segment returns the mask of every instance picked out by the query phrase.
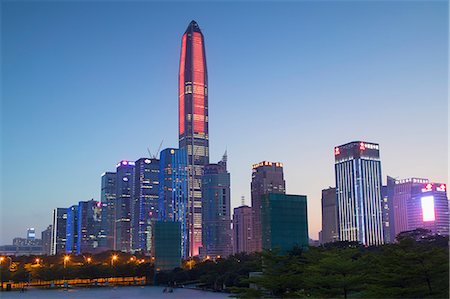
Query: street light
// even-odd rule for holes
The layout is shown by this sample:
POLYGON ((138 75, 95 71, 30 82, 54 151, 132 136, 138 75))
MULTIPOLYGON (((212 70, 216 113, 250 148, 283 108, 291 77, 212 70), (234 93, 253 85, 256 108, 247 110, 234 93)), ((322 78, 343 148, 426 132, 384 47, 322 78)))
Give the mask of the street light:
POLYGON ((113 255, 111 259, 111 266, 115 265, 114 264, 114 260, 115 262, 118 258, 118 256, 117 255, 113 255))
POLYGON ((0 264, 1 264, 6 260, 4 259, 9 259, 9 267, 11 267, 12 262, 12 258, 8 256, 4 257, 5 256, 1 256, 0 259, 0 264))
POLYGON ((70 258, 67 254, 65 257, 64 255, 64 268, 66 268, 66 264, 69 262, 70 258))
POLYGON ((87 258, 87 263, 90 263, 92 260, 92 258, 90 257, 87 258))
POLYGON ((38 266, 40 263, 40 259, 38 258, 36 258, 35 261, 38 266))

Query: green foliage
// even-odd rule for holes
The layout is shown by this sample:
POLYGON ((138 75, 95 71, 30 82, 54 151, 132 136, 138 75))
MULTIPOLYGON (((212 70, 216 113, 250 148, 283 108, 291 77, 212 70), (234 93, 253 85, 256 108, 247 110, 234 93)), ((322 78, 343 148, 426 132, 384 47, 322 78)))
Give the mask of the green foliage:
POLYGON ((220 290, 224 284, 226 289, 241 298, 363 298, 449 298, 449 260, 448 237, 433 235, 428 231, 417 230, 402 234, 397 238, 398 243, 379 246, 365 247, 355 242, 340 242, 330 243, 318 248, 312 247, 305 251, 300 248, 295 248, 286 255, 281 255, 274 251, 268 251, 261 254, 245 255, 237 255, 216 261, 206 261, 199 263, 191 270, 177 269, 166 274, 166 281, 191 282, 206 288, 220 290), (260 275, 249 276, 249 272, 261 272, 260 275))

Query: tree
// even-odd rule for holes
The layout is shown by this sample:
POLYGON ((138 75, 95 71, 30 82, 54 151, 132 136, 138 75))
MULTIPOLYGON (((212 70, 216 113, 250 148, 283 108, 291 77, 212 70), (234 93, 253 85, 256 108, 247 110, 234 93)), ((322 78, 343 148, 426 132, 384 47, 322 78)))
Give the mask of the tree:
MULTIPOLYGON (((350 294, 359 292, 363 288, 364 274, 361 266, 361 253, 359 249, 353 248, 346 248, 344 249, 332 249, 322 252, 322 257, 315 263, 310 263, 306 269, 304 276, 306 288, 306 293, 314 297, 322 297, 329 298, 342 297, 347 298, 350 294)), ((300 295, 303 293, 296 293, 300 295)))

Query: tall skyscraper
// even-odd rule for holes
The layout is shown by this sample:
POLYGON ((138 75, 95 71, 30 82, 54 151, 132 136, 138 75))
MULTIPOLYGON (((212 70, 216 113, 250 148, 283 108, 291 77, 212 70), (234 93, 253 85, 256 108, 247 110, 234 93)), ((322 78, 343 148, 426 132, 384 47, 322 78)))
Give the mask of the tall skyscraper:
POLYGON ((185 150, 187 154, 187 161, 189 178, 188 207, 188 256, 194 256, 198 255, 202 240, 202 198, 201 179, 203 171, 203 167, 209 163, 208 104, 208 82, 204 38, 202 33, 197 23, 192 20, 182 37, 179 73, 179 90, 178 94, 179 106, 179 148, 185 150))
POLYGON ((394 189, 393 202, 394 234, 395 236, 404 231, 413 230, 417 228, 423 228, 431 230, 434 234, 449 235, 449 204, 446 191, 446 185, 441 183, 435 183, 431 182, 427 179, 419 178, 407 178, 409 179, 396 180, 394 189))
POLYGON ((337 222, 337 216, 336 193, 336 188, 330 188, 322 190, 322 196, 321 200, 322 206, 322 230, 320 243, 325 243, 334 242, 338 240, 337 222))
POLYGON ((115 248, 115 239, 116 215, 115 211, 116 201, 116 172, 104 172, 101 177, 101 202, 104 207, 102 210, 102 219, 105 232, 106 236, 106 247, 111 250, 115 248))
POLYGON ((339 239, 342 241, 357 241, 365 245, 378 245, 384 243, 382 215, 381 178, 381 165, 378 144, 359 141, 355 141, 334 148, 335 160, 335 172, 338 212, 338 223, 339 239))
POLYGON ((227 155, 225 153, 221 161, 216 164, 209 164, 205 166, 202 181, 202 194, 203 198, 202 203, 202 232, 203 236, 202 241, 201 256, 217 256, 226 257, 232 254, 231 229, 230 184, 230 175, 227 169, 227 155))
POLYGON ((248 253, 252 252, 251 240, 252 232, 252 209, 245 205, 235 208, 234 207, 233 218, 233 253, 247 252, 248 253))
POLYGON ((78 207, 77 246, 77 254, 86 253, 98 253, 106 250, 108 248, 101 246, 106 243, 102 241, 106 237, 104 231, 102 223, 102 206, 101 202, 92 199, 88 201, 81 201, 78 203, 78 207))
POLYGON ((382 186, 382 196, 383 200, 382 205, 383 221, 384 239, 385 243, 389 243, 394 241, 395 237, 394 225, 393 210, 392 203, 394 192, 395 183, 395 179, 387 175, 387 184, 384 186, 382 186))
POLYGON ((283 173, 283 164, 279 162, 272 162, 264 161, 257 164, 254 164, 252 168, 251 194, 252 210, 252 221, 253 219, 252 227, 253 231, 252 238, 252 251, 262 251, 261 219, 261 199, 263 195, 270 193, 276 193, 285 194, 286 188, 283 173))
POLYGON ((283 254, 297 246, 303 248, 307 247, 309 239, 308 232, 307 207, 307 198, 303 195, 291 195, 276 193, 269 193, 261 196, 261 211, 262 245, 263 249, 273 250, 275 249, 279 250, 279 253, 283 254))
POLYGON ((135 162, 124 160, 117 164, 116 173, 116 188, 115 225, 115 250, 127 252, 131 252, 131 209, 133 192, 134 172, 135 162))
POLYGON ((145 253, 151 252, 152 222, 156 221, 158 217, 158 195, 159 181, 158 179, 160 167, 158 159, 140 158, 135 163, 133 206, 132 209, 132 225, 131 229, 132 233, 132 246, 134 251, 139 251, 145 253))
POLYGON ((66 234, 67 212, 67 208, 57 208, 53 210, 52 234, 51 247, 51 255, 61 254, 65 252, 66 240, 66 234))
POLYGON ((66 253, 78 253, 77 247, 78 243, 78 205, 73 205, 67 209, 66 233, 66 245, 65 249, 66 253))
POLYGON ((182 149, 168 148, 161 151, 160 156, 159 188, 158 219, 162 221, 180 222, 181 242, 181 255, 185 258, 189 256, 189 249, 188 245, 189 229, 188 222, 189 216, 188 211, 188 185, 186 151, 182 149))

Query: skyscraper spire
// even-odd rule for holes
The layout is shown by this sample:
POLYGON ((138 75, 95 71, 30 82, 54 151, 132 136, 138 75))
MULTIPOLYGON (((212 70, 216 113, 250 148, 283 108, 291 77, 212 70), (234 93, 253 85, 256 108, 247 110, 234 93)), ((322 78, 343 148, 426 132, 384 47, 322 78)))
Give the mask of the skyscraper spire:
POLYGON ((187 216, 187 231, 182 233, 187 234, 189 256, 193 256, 198 255, 202 240, 202 201, 201 178, 204 166, 209 164, 208 106, 208 83, 204 39, 203 35, 198 25, 195 21, 191 21, 182 37, 181 47, 179 77, 179 90, 178 94, 179 106, 179 145, 180 149, 185 149, 187 154, 187 165, 189 177, 187 216))

